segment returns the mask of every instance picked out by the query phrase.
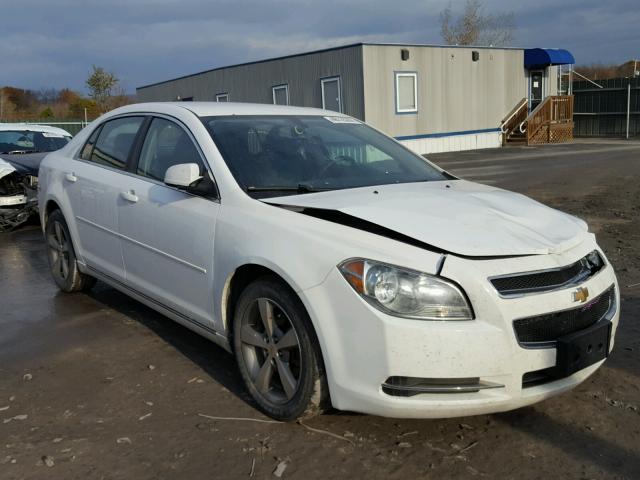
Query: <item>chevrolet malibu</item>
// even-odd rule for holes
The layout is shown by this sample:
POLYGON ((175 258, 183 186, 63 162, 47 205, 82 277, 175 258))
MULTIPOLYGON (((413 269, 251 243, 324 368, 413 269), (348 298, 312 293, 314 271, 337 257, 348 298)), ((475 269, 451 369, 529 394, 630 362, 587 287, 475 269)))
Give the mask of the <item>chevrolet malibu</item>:
POLYGON ((53 279, 64 292, 87 290, 99 279, 233 352, 241 375, 258 408, 275 419, 292 420, 334 408, 394 417, 454 417, 509 410, 537 402, 575 387, 600 367, 610 353, 618 320, 619 293, 614 271, 583 221, 515 193, 456 178, 359 120, 334 112, 304 108, 228 103, 155 103, 121 107, 96 120, 63 148, 45 157, 39 171, 39 205, 53 279))

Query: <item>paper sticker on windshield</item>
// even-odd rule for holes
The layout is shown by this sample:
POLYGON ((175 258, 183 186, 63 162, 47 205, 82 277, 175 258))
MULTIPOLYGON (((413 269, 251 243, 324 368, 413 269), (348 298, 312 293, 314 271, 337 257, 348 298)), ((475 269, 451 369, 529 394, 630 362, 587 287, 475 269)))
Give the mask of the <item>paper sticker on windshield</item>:
POLYGON ((64 138, 64 135, 59 134, 55 133, 46 132, 42 132, 43 137, 50 138, 64 138))
POLYGON ((355 119, 350 117, 334 116, 325 116, 324 118, 329 121, 336 124, 360 124, 361 122, 355 119))

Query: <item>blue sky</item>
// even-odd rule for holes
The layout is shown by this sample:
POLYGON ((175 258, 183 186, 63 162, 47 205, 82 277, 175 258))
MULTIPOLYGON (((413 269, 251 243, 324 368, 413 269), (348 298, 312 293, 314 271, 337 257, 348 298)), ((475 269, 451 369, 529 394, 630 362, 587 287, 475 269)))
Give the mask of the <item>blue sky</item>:
MULTIPOLYGON (((138 86, 214 67, 361 41, 440 44, 439 14, 449 3, 454 10, 463 6, 462 1, 396 0, 392 1, 368 0, 339 1, 335 0, 109 0, 0 0, 3 21, 0 36, 0 84, 26 88, 69 87, 84 92, 84 82, 93 63, 116 73, 126 91, 132 94, 138 86)), ((618 63, 640 56, 640 9, 636 0, 563 0, 538 0, 534 2, 516 2, 504 0, 484 0, 486 12, 514 11, 516 21, 515 46, 534 47, 558 47, 570 49, 579 65, 595 62, 618 63)))

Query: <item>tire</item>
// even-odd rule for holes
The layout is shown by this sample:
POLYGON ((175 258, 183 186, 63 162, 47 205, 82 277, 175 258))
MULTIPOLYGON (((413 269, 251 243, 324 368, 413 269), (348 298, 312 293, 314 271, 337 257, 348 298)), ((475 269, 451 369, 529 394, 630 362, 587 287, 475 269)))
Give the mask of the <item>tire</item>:
POLYGON ((96 283, 96 279, 81 272, 78 268, 77 260, 68 227, 61 211, 56 209, 48 217, 45 229, 45 238, 47 243, 48 257, 50 270, 55 282, 62 291, 67 292, 86 291, 93 287, 96 283))
POLYGON ((249 392, 261 411, 276 420, 288 421, 315 416, 326 410, 329 404, 328 388, 320 349, 309 317, 301 301, 289 286, 276 277, 263 277, 250 284, 241 294, 236 305, 233 322, 233 344, 235 357, 242 377, 249 392))

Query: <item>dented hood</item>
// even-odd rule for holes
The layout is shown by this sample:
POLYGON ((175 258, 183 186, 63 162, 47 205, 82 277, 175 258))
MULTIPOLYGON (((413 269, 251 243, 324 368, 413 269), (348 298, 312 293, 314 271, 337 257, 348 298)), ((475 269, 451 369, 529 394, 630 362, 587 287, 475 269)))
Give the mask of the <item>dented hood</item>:
POLYGON ((15 167, 13 165, 6 161, 1 158, 0 159, 0 179, 16 171, 15 167))
POLYGON ((38 153, 18 154, 3 154, 1 158, 14 167, 16 171, 21 174, 26 175, 38 176, 39 166, 42 160, 49 152, 36 152, 38 153))
POLYGON ((267 203, 276 205, 339 211, 350 216, 365 220, 445 251, 466 256, 494 256, 560 253, 581 243, 588 233, 586 223, 578 218, 548 207, 523 195, 496 188, 461 180, 387 185, 263 199, 267 203))

